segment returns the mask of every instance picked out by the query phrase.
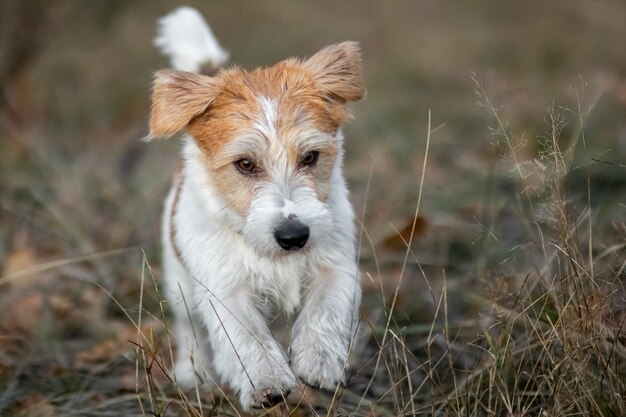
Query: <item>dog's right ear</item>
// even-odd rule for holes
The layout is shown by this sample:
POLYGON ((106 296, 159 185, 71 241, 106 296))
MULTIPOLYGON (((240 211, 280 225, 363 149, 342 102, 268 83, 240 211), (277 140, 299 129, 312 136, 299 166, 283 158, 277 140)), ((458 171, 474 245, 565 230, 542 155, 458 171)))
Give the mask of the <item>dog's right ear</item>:
POLYGON ((156 72, 154 79, 152 93, 152 103, 150 121, 150 130, 149 139, 157 137, 169 137, 183 130, 194 117, 205 111, 214 100, 219 92, 220 88, 218 79, 204 75, 180 71, 165 69, 156 72))

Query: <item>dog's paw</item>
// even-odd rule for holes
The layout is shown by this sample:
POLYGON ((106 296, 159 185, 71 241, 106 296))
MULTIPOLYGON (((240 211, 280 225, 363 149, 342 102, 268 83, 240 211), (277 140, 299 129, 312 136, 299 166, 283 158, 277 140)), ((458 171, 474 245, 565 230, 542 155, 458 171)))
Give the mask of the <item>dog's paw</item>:
POLYGON ((295 384, 293 388, 282 388, 270 387, 253 390, 250 397, 248 395, 248 403, 244 404, 242 399, 243 406, 248 409, 252 408, 257 409, 269 408, 284 401, 293 389, 295 389, 295 384))
POLYGON ((291 364, 294 374, 306 384, 314 388, 319 388, 332 390, 344 383, 344 370, 347 354, 342 352, 331 352, 320 346, 311 343, 307 345, 301 345, 296 349, 292 346, 292 357, 291 364))
POLYGON ((177 361, 173 369, 173 375, 176 383, 182 390, 190 390, 198 386, 210 387, 214 384, 210 375, 206 369, 200 365, 195 365, 190 361, 177 361))
POLYGON ((175 383, 184 390, 188 390, 194 387, 197 382, 199 382, 193 367, 191 361, 180 361, 175 364, 173 371, 175 383))
POLYGON ((297 389, 296 378, 290 370, 281 372, 281 375, 276 375, 273 373, 263 378, 258 379, 252 383, 248 379, 240 391, 240 401, 245 410, 267 408, 284 401, 289 394, 297 389))

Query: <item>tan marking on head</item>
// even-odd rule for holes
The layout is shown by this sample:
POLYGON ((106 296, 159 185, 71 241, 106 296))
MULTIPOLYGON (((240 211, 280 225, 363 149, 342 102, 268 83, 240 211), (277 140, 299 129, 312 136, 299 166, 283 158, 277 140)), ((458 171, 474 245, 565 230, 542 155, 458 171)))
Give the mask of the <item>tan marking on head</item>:
POLYGON ((365 90, 363 82, 361 64, 361 55, 359 46, 357 42, 349 41, 338 44, 328 46, 314 55, 303 64, 313 75, 317 86, 330 98, 334 98, 345 102, 350 101, 357 101, 361 99, 365 96, 365 90))
POLYGON ((192 118, 206 110, 215 97, 219 90, 219 79, 202 75, 172 70, 160 70, 155 75, 153 86, 151 115, 150 120, 150 137, 168 137, 184 129, 192 118))
POLYGON ((220 167, 214 170, 214 183, 223 198, 229 205, 233 209, 239 214, 243 216, 248 211, 254 192, 255 187, 259 178, 257 177, 247 177, 243 175, 234 168, 233 164, 227 164, 220 167))
POLYGON ((320 156, 318 163, 314 166, 306 168, 305 180, 308 186, 312 188, 320 201, 327 201, 330 193, 330 180, 332 173, 333 167, 336 157, 336 148, 327 150, 324 155, 320 156))
POLYGON ((222 87, 206 111, 193 118, 187 127, 188 131, 202 150, 208 155, 213 157, 217 155, 222 147, 239 133, 243 132, 253 121, 255 114, 255 106, 254 97, 251 90, 245 86, 246 73, 242 70, 237 68, 221 72, 219 77, 222 87))
POLYGON ((322 201, 328 199, 330 179, 338 151, 334 138, 339 128, 350 116, 346 103, 361 99, 365 93, 361 72, 361 60, 358 45, 354 42, 345 42, 324 48, 307 60, 288 59, 268 68, 262 68, 247 72, 238 68, 222 71, 213 77, 168 71, 157 77, 155 83, 151 133, 159 135, 171 134, 185 127, 203 152, 207 167, 212 171, 215 184, 225 201, 241 215, 245 215, 253 198, 255 186, 260 180, 269 180, 263 171, 255 176, 243 176, 234 165, 236 158, 268 157, 271 146, 284 149, 290 167, 307 181, 322 201), (237 155, 223 151, 230 142, 246 135, 263 136, 257 127, 263 120, 263 108, 260 98, 269 99, 276 110, 271 131, 275 137, 258 139, 267 149, 264 155, 245 154, 237 155), (298 167, 305 151, 318 150, 321 156, 315 166, 298 167), (329 139, 305 144, 310 148, 304 149, 303 138, 316 133, 329 139))

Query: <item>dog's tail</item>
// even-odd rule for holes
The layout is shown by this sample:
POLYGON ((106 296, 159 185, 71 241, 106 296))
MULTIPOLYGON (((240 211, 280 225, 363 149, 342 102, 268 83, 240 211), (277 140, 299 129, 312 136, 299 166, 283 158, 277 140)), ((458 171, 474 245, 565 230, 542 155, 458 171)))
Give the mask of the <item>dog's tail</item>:
POLYGON ((186 72, 212 74, 229 60, 229 53, 221 48, 210 27, 199 12, 195 9, 190 7, 182 7, 175 10, 158 21, 157 35, 154 41, 155 46, 165 55, 169 57, 172 68, 186 72))

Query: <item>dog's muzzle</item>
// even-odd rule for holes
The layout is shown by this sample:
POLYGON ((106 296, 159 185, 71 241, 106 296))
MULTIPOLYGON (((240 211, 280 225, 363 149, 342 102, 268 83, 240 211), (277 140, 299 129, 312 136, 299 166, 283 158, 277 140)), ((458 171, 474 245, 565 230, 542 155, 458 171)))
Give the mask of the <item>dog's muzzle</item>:
POLYGON ((280 247, 288 251, 293 251, 298 250, 304 247, 309 237, 309 227, 294 219, 290 219, 282 223, 274 232, 274 236, 280 247))

